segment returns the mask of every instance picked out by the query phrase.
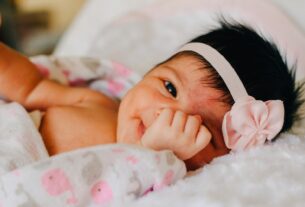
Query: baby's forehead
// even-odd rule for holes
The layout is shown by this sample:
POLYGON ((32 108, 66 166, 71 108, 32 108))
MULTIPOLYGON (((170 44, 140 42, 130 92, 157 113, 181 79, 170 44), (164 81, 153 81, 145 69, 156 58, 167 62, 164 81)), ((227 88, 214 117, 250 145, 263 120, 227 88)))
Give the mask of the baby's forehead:
POLYGON ((193 52, 180 52, 174 55, 166 61, 165 61, 161 64, 179 65, 183 67, 200 68, 206 67, 206 63, 203 58, 200 58, 200 56, 193 52))
POLYGON ((159 72, 160 70, 164 70, 164 68, 166 68, 183 75, 183 77, 188 77, 193 74, 191 73, 198 72, 202 74, 196 74, 199 79, 200 77, 205 75, 209 71, 205 69, 207 69, 208 65, 201 57, 201 59, 197 56, 196 55, 184 52, 181 52, 174 55, 168 59, 158 64, 145 75, 149 74, 154 71, 159 72))
POLYGON ((206 84, 208 83, 212 83, 210 79, 211 79, 211 72, 212 68, 209 68, 209 65, 205 63, 205 62, 194 56, 190 55, 178 55, 159 65, 154 69, 158 71, 167 70, 174 73, 183 81, 185 86, 191 87, 195 87, 199 89, 206 86, 212 84, 206 84))

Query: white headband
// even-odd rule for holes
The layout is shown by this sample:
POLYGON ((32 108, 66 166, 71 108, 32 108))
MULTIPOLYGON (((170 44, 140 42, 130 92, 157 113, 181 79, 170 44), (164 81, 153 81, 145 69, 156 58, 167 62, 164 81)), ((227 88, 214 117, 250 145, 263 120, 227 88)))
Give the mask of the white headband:
POLYGON ((240 98, 248 96, 247 92, 243 84, 235 71, 229 62, 215 49, 208 45, 201 43, 188 43, 178 50, 178 52, 185 51, 192 51, 197 53, 206 59, 213 67, 216 70, 223 80, 228 88, 235 102, 236 100, 240 98))

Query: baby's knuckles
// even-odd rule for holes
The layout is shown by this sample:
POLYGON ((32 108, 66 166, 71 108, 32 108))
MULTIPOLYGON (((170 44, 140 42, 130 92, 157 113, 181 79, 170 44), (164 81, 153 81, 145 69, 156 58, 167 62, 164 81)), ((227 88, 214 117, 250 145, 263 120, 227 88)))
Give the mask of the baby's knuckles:
POLYGON ((205 129, 207 128, 201 125, 201 118, 197 115, 189 115, 181 111, 176 110, 176 111, 170 108, 165 108, 161 110, 157 118, 147 129, 141 140, 143 146, 151 148, 155 150, 160 150, 169 149, 173 151, 180 159, 184 160, 189 159, 205 147, 209 141, 211 136, 210 132, 205 129), (181 125, 179 129, 173 124, 174 118, 177 124, 177 121, 185 125, 181 125), (190 122, 188 127, 191 127, 192 131, 185 129, 187 122, 190 122), (169 119, 164 119, 165 116, 169 119), (169 123, 168 120, 173 120, 169 123))
POLYGON ((173 150, 174 152, 180 159, 185 160, 190 158, 196 154, 204 148, 209 142, 211 138, 211 134, 207 129, 207 128, 203 126, 199 126, 201 125, 201 118, 196 115, 187 115, 187 119, 191 119, 193 120, 192 124, 193 126, 192 127, 197 129, 196 132, 189 132, 185 131, 185 127, 183 131, 179 131, 175 128, 169 125, 166 129, 162 130, 163 134, 163 141, 167 140, 166 141, 166 146, 164 146, 164 149, 168 148, 169 149, 173 150))
POLYGON ((195 137, 189 137, 189 136, 185 134, 181 134, 183 135, 178 136, 176 140, 175 138, 173 150, 174 152, 180 159, 185 160, 190 158, 196 154, 199 151, 197 146, 195 144, 196 140, 195 137))

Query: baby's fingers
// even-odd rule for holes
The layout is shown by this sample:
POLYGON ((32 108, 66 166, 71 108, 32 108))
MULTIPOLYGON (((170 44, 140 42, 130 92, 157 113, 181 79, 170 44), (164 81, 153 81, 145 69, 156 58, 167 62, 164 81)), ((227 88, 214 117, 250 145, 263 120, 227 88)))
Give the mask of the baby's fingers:
POLYGON ((175 127, 173 128, 179 132, 183 132, 184 130, 187 119, 187 115, 184 112, 180 111, 176 111, 173 118, 172 122, 172 126, 175 127))
POLYGON ((211 140, 212 136, 209 130, 203 125, 201 125, 198 133, 196 139, 195 143, 195 147, 198 152, 200 151, 208 145, 211 140))
POLYGON ((169 125, 167 126, 171 125, 172 119, 173 121, 174 111, 168 108, 164 108, 166 109, 163 109, 158 117, 157 116, 156 122, 162 125, 169 125))
POLYGON ((196 116, 190 116, 188 117, 186 122, 184 131, 186 135, 187 134, 190 137, 196 137, 197 134, 200 128, 201 124, 202 121, 200 116, 198 115, 194 115, 196 116))

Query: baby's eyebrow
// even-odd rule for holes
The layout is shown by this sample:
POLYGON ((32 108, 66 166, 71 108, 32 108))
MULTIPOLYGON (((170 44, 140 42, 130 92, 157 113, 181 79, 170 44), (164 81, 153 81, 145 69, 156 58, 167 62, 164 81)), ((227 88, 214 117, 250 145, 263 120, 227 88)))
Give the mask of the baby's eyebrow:
POLYGON ((170 66, 164 65, 163 68, 166 68, 164 69, 174 75, 176 80, 178 80, 181 84, 183 88, 184 86, 184 80, 183 75, 182 77, 180 73, 176 71, 176 69, 170 66))

